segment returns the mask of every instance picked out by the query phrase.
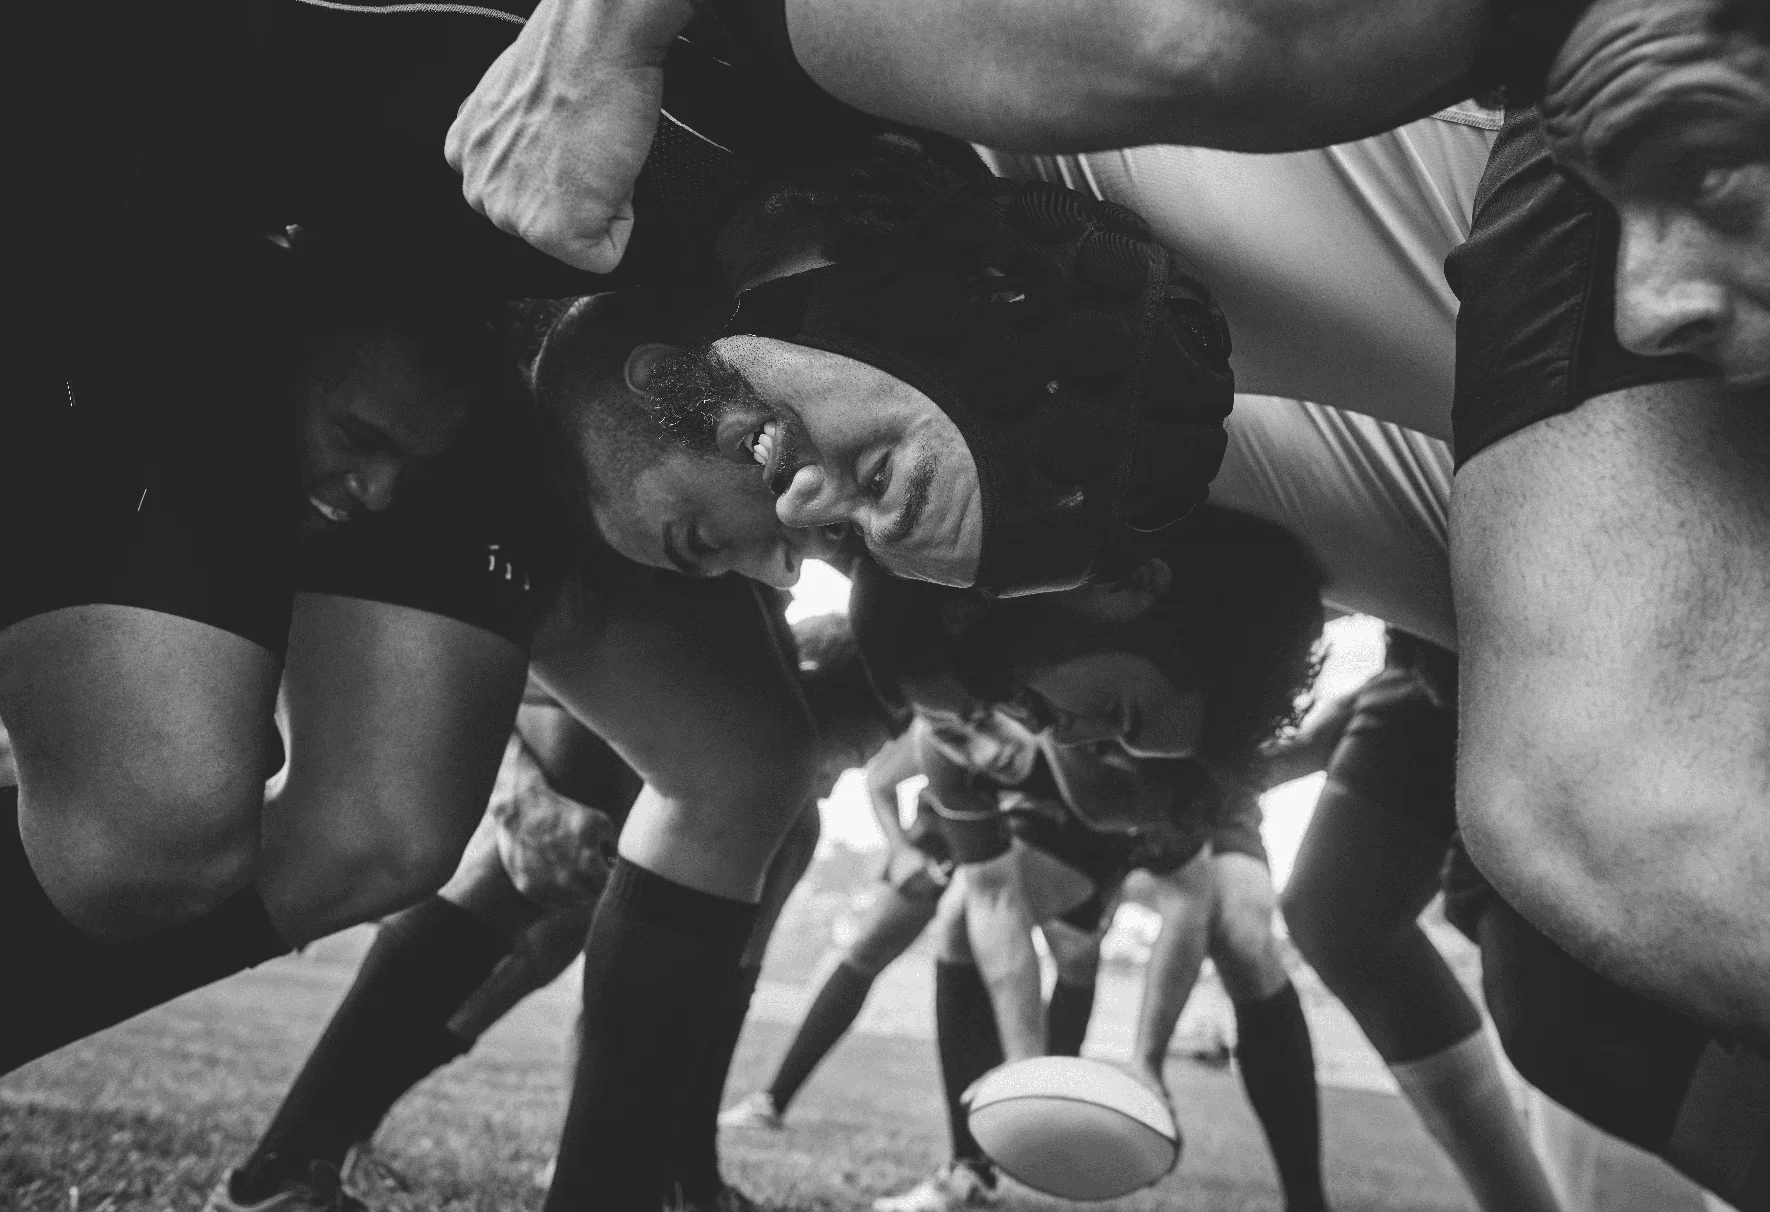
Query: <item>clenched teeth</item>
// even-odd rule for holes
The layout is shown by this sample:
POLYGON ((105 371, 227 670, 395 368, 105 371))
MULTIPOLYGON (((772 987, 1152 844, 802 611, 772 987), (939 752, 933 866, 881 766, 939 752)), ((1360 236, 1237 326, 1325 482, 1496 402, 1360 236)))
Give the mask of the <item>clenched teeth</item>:
POLYGON ((310 494, 310 502, 315 509, 330 522, 339 523, 348 521, 351 516, 349 511, 331 505, 310 494))
POLYGON ((770 460, 778 434, 778 421, 769 420, 750 439, 749 448, 754 460, 765 468, 770 460))

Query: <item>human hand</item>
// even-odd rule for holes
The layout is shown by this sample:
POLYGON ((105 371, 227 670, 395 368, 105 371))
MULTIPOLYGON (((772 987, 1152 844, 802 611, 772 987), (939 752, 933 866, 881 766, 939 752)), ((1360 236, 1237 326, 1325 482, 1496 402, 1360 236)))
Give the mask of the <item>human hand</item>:
POLYGON ((607 814, 555 792, 543 782, 530 781, 500 806, 496 839, 500 861, 513 885, 524 897, 545 908, 556 909, 591 903, 601 894, 614 860, 619 830, 607 814))
POLYGON ((946 886, 951 876, 946 869, 912 846, 895 846, 888 855, 884 874, 885 880, 894 890, 909 896, 928 893, 946 886))
POLYGON ((538 9, 517 40, 500 55, 459 110, 445 141, 445 157, 462 176, 467 201, 500 228, 566 263, 591 272, 608 273, 619 265, 632 232, 632 191, 655 134, 663 92, 662 52, 655 36, 640 36, 608 14, 622 6, 611 0, 558 0, 545 13, 538 9))

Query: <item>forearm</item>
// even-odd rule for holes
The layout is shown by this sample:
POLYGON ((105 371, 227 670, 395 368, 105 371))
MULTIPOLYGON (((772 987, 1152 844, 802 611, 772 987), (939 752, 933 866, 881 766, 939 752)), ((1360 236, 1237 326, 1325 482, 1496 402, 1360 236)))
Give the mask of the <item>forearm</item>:
POLYGON ((1012 1061, 1042 1055, 1045 1050, 1043 1009, 1038 958, 1031 939, 1032 919, 1022 895, 1012 881, 983 887, 973 886, 966 889, 966 927, 972 951, 994 1007, 1006 1061, 1012 1061))
POLYGON ((1148 960, 1133 1050, 1134 1060, 1159 1076, 1175 1026, 1195 986, 1207 948, 1210 906, 1208 897, 1173 897, 1164 901, 1161 928, 1148 960))
POLYGON ((1461 0, 975 0, 786 0, 787 22, 795 56, 816 83, 857 108, 1002 148, 1051 152, 1095 150, 1147 143, 1180 143, 1272 152, 1347 140, 1385 130, 1471 70, 1486 29, 1486 6, 1461 0))
POLYGON ((607 64, 660 65, 671 42, 694 12, 689 0, 540 0, 514 44, 539 67, 542 78, 565 83, 576 73, 607 64))
POLYGON ((1356 713, 1357 696, 1355 692, 1340 696, 1321 705, 1306 718, 1294 737, 1270 744, 1263 750, 1258 775, 1262 788, 1267 789, 1326 769, 1347 727, 1356 713))

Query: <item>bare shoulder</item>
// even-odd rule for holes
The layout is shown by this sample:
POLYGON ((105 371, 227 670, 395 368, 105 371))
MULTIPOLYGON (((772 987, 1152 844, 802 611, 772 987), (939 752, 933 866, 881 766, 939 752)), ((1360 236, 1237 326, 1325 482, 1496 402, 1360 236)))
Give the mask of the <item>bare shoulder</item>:
POLYGON ((1456 476, 1452 508, 1452 560, 1465 686, 1490 686, 1517 709, 1536 688, 1564 721, 1583 703, 1599 730, 1621 710, 1666 714, 1688 697, 1700 717, 1712 714, 1694 699, 1736 697, 1744 707, 1770 670, 1770 566, 1770 401, 1707 381, 1684 380, 1638 387, 1594 398, 1571 412, 1533 424, 1475 456, 1456 476))
MULTIPOLYGON (((1739 393, 1711 381, 1683 380, 1636 387, 1594 398, 1570 412, 1540 421, 1477 455, 1457 475, 1453 494, 1452 545, 1461 613, 1465 603, 1502 610, 1510 593, 1537 596, 1515 578, 1587 579, 1593 586, 1631 584, 1644 588, 1656 582, 1686 601, 1706 593, 1760 587, 1770 571, 1770 401, 1761 393, 1739 393)), ((1480 622, 1459 616, 1459 625, 1480 622)))

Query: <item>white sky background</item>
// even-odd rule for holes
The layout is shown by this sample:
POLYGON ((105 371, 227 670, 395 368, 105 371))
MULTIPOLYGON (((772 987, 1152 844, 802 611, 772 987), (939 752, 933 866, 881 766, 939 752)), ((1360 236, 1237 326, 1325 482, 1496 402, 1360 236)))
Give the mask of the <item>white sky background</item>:
MULTIPOLYGON (((1327 632, 1329 649, 1316 693, 1324 698, 1354 687, 1376 671, 1383 659, 1383 624, 1367 616, 1350 616, 1329 622, 1327 632)), ((1313 809, 1324 776, 1317 774, 1274 789, 1261 800, 1266 813, 1264 831, 1276 883, 1282 888, 1313 809)), ((866 802, 862 772, 852 769, 837 783, 830 797, 821 803, 824 846, 840 842, 858 849, 877 849, 884 843, 866 802)), ((849 587, 846 578, 819 561, 807 561, 787 615, 790 621, 821 613, 846 610, 849 587)))

